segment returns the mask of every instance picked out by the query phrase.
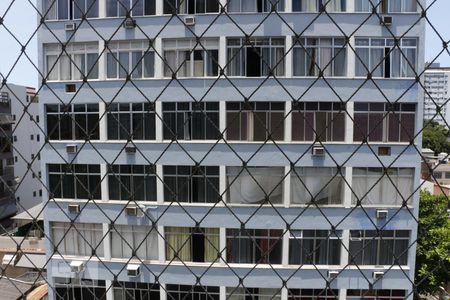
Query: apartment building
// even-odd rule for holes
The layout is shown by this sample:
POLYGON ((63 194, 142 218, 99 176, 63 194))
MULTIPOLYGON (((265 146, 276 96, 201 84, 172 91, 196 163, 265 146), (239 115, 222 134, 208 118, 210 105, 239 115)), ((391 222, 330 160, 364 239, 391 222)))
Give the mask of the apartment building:
POLYGON ((41 153, 42 178, 48 188, 42 191, 47 203, 45 217, 48 240, 50 299, 171 299, 198 298, 323 299, 412 299, 417 230, 418 194, 414 192, 420 181, 420 135, 413 139, 423 121, 423 93, 415 78, 424 67, 424 21, 420 19, 422 1, 383 0, 373 9, 371 0, 302 1, 298 0, 264 1, 233 0, 167 1, 160 0, 132 1, 40 1, 39 5, 46 25, 39 28, 39 67, 44 75, 39 104, 48 142, 41 153))
POLYGON ((450 97, 449 89, 450 85, 449 76, 450 78, 450 68, 441 67, 439 63, 434 63, 429 65, 425 72, 424 81, 424 86, 426 90, 424 101, 424 120, 432 120, 446 126, 450 121, 450 113, 448 109, 448 101, 450 97))

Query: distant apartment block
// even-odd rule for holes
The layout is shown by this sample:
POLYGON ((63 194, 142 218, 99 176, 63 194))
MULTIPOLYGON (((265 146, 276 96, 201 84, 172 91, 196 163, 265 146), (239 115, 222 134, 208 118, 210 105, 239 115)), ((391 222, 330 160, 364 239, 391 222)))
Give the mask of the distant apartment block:
POLYGON ((426 91, 424 101, 424 120, 432 120, 448 127, 450 123, 450 67, 441 67, 439 63, 429 64, 428 68, 425 72, 424 86, 426 91))

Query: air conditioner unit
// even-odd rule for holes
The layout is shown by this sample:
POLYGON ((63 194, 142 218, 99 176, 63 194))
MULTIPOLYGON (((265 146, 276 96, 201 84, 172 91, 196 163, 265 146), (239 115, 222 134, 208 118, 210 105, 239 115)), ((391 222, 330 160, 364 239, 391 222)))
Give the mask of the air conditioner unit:
POLYGON ((65 26, 65 31, 74 31, 76 28, 76 23, 66 23, 65 26))
POLYGON ((381 24, 385 24, 384 25, 388 26, 392 25, 393 21, 393 17, 391 16, 382 16, 381 19, 381 24))
POLYGON ((379 219, 386 219, 388 216, 388 210, 378 209, 377 208, 376 214, 376 218, 379 219))
POLYGON ((128 264, 127 267, 127 275, 130 277, 136 277, 140 275, 140 265, 136 264, 128 264))
POLYGON ((188 16, 184 18, 184 24, 187 26, 191 26, 195 25, 195 17, 193 16, 188 16))
POLYGON ((132 146, 129 146, 125 147, 125 152, 128 154, 135 154, 136 152, 136 147, 132 146))
POLYGON ((325 155, 325 151, 324 147, 320 146, 313 146, 312 153, 313 156, 323 156, 325 155))
POLYGON ((69 204, 68 207, 68 212, 71 214, 76 214, 80 213, 80 205, 78 204, 69 204))
POLYGON ((338 277, 339 273, 339 271, 335 270, 329 270, 328 273, 328 279, 333 279, 338 277))
POLYGON ((72 273, 79 273, 83 271, 84 267, 84 262, 82 261, 71 261, 70 264, 70 269, 72 273))
POLYGON ((66 152, 70 154, 74 154, 77 153, 77 145, 67 145, 66 148, 66 152))
POLYGON ((375 280, 379 280, 379 279, 383 278, 384 274, 384 272, 382 271, 374 271, 373 274, 373 279, 375 280))
POLYGON ((126 29, 134 29, 136 26, 136 20, 133 20, 132 18, 128 18, 124 21, 123 26, 126 29))
POLYGON ((35 230, 30 230, 29 235, 29 237, 33 238, 37 238, 38 239, 42 238, 43 234, 41 230, 37 229, 33 229, 35 230))
POLYGON ((142 209, 137 206, 127 206, 125 209, 125 213, 127 216, 131 216, 135 217, 142 216, 143 214, 142 209))

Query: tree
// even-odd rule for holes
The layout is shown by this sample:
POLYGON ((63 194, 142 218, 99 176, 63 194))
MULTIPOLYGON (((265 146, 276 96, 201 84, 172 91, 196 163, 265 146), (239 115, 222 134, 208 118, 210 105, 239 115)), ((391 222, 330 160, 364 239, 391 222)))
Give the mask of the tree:
POLYGON ((449 135, 450 135, 449 131, 445 126, 438 123, 434 121, 425 121, 423 131, 423 148, 428 148, 432 150, 437 154, 443 152, 450 153, 450 146, 449 135))
POLYGON ((432 195, 428 192, 421 192, 420 199, 418 236, 417 243, 416 276, 415 282, 418 284, 418 293, 421 295, 432 295, 439 291, 439 287, 444 286, 450 282, 450 219, 448 213, 449 201, 448 197, 444 195, 436 196, 432 195))

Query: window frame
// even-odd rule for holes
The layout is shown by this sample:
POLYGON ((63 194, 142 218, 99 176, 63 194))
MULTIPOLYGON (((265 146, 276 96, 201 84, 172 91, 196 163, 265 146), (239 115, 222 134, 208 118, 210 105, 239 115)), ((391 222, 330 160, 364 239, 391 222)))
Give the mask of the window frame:
MULTIPOLYGON (((76 18, 75 15, 79 9, 73 0, 55 0, 55 2, 51 2, 54 0, 42 0, 42 9, 43 7, 42 15, 46 14, 45 20, 48 21, 71 20, 82 20, 82 15, 80 18, 76 18), (60 12, 59 10, 60 2, 66 2, 67 8, 67 18, 63 17, 60 17, 60 12)), ((99 18, 99 13, 100 9, 98 0, 76 0, 84 2, 84 8, 90 10, 85 17, 90 19, 99 18)), ((86 12, 83 13, 86 14, 86 12)))
POLYGON ((106 18, 115 18, 126 17, 129 12, 131 17, 151 16, 156 15, 156 0, 106 0, 105 8, 105 12, 106 18), (115 10, 116 10, 115 14, 110 14, 115 7, 109 8, 110 1, 117 3, 115 10), (136 14, 135 9, 142 6, 142 13, 136 14), (146 13, 147 5, 151 5, 150 6, 151 13, 146 13), (126 7, 119 5, 119 2, 125 2, 126 7), (135 1, 139 1, 142 5, 137 5, 135 1))
POLYGON ((250 1, 248 0, 227 0, 226 7, 228 13, 268 13, 272 11, 272 6, 275 5, 276 7, 276 12, 285 12, 285 0, 261 0, 257 2, 256 6, 256 10, 247 10, 243 9, 244 5, 243 4, 244 1, 250 1), (236 1, 239 2, 239 9, 237 10, 231 10, 230 8, 233 6, 232 1, 236 1), (259 6, 258 8, 258 4, 262 4, 259 6))
POLYGON ((128 261, 131 259, 150 261, 157 261, 159 258, 159 245, 158 241, 159 235, 156 227, 151 227, 144 225, 124 225, 114 224, 114 226, 109 229, 111 241, 111 257, 114 259, 124 259, 128 261), (121 254, 116 255, 118 251, 121 254), (114 245, 117 241, 118 245, 114 245), (132 256, 134 252, 136 256, 132 256))
POLYGON ((417 3, 416 0, 402 0, 401 4, 401 8, 400 11, 395 11, 391 10, 391 0, 355 0, 355 12, 360 13, 371 13, 373 9, 374 6, 376 6, 377 13, 383 13, 381 14, 392 13, 400 13, 404 14, 406 13, 413 14, 417 14, 420 7, 417 3), (408 11, 404 10, 404 6, 406 5, 405 1, 410 1, 413 6, 415 6, 416 10, 414 11, 408 11), (364 3, 365 1, 367 4, 368 9, 363 9, 364 3), (359 8, 359 4, 361 4, 361 9, 359 8))
MULTIPOLYGON (((330 0, 330 2, 326 2, 329 0, 308 0, 311 1, 315 1, 315 9, 311 10, 295 10, 296 5, 294 3, 295 1, 299 1, 299 6, 301 7, 301 2, 306 0, 292 0, 292 12, 311 13, 315 13, 320 12, 321 8, 324 4, 324 3, 327 4, 326 9, 327 13, 339 13, 341 12, 346 13, 347 11, 347 0, 342 0, 340 10, 338 10, 330 9, 330 6, 334 3, 332 2, 336 0, 330 0)), ((348 0, 351 1, 353 0, 348 0)))
POLYGON ((67 222, 51 222, 52 241, 53 245, 59 250, 55 254, 66 256, 79 256, 88 257, 92 256, 92 250, 95 250, 96 255, 99 257, 104 257, 104 244, 105 240, 103 234, 103 228, 101 223, 76 223, 72 224, 67 222))
POLYGON ((107 134, 108 140, 127 140, 130 138, 133 140, 156 140, 156 119, 155 104, 148 102, 134 102, 130 103, 110 103, 107 109, 106 115, 107 125, 107 134), (134 128, 135 115, 143 117, 140 121, 141 125, 134 128), (140 137, 136 137, 136 129, 142 130, 142 134, 140 137), (146 121, 150 122, 154 126, 146 127, 146 121))
POLYGON ((149 165, 122 165, 116 164, 114 165, 110 165, 107 172, 108 180, 108 186, 109 200, 114 201, 134 201, 157 202, 157 182, 156 167, 149 165), (136 199, 136 191, 138 188, 143 189, 144 199, 136 199), (139 177, 142 181, 139 186, 136 186, 136 177, 139 177), (133 199, 132 199, 126 195, 131 192, 133 192, 133 199), (114 193, 118 193, 120 199, 115 199, 114 193), (128 177, 129 188, 127 192, 126 182, 128 177), (113 190, 117 188, 117 192, 113 190))
POLYGON ((160 285, 156 283, 139 282, 125 281, 112 281, 112 289, 113 299, 118 300, 123 300, 130 299, 127 297, 132 297, 132 299, 151 300, 160 300, 160 285))

